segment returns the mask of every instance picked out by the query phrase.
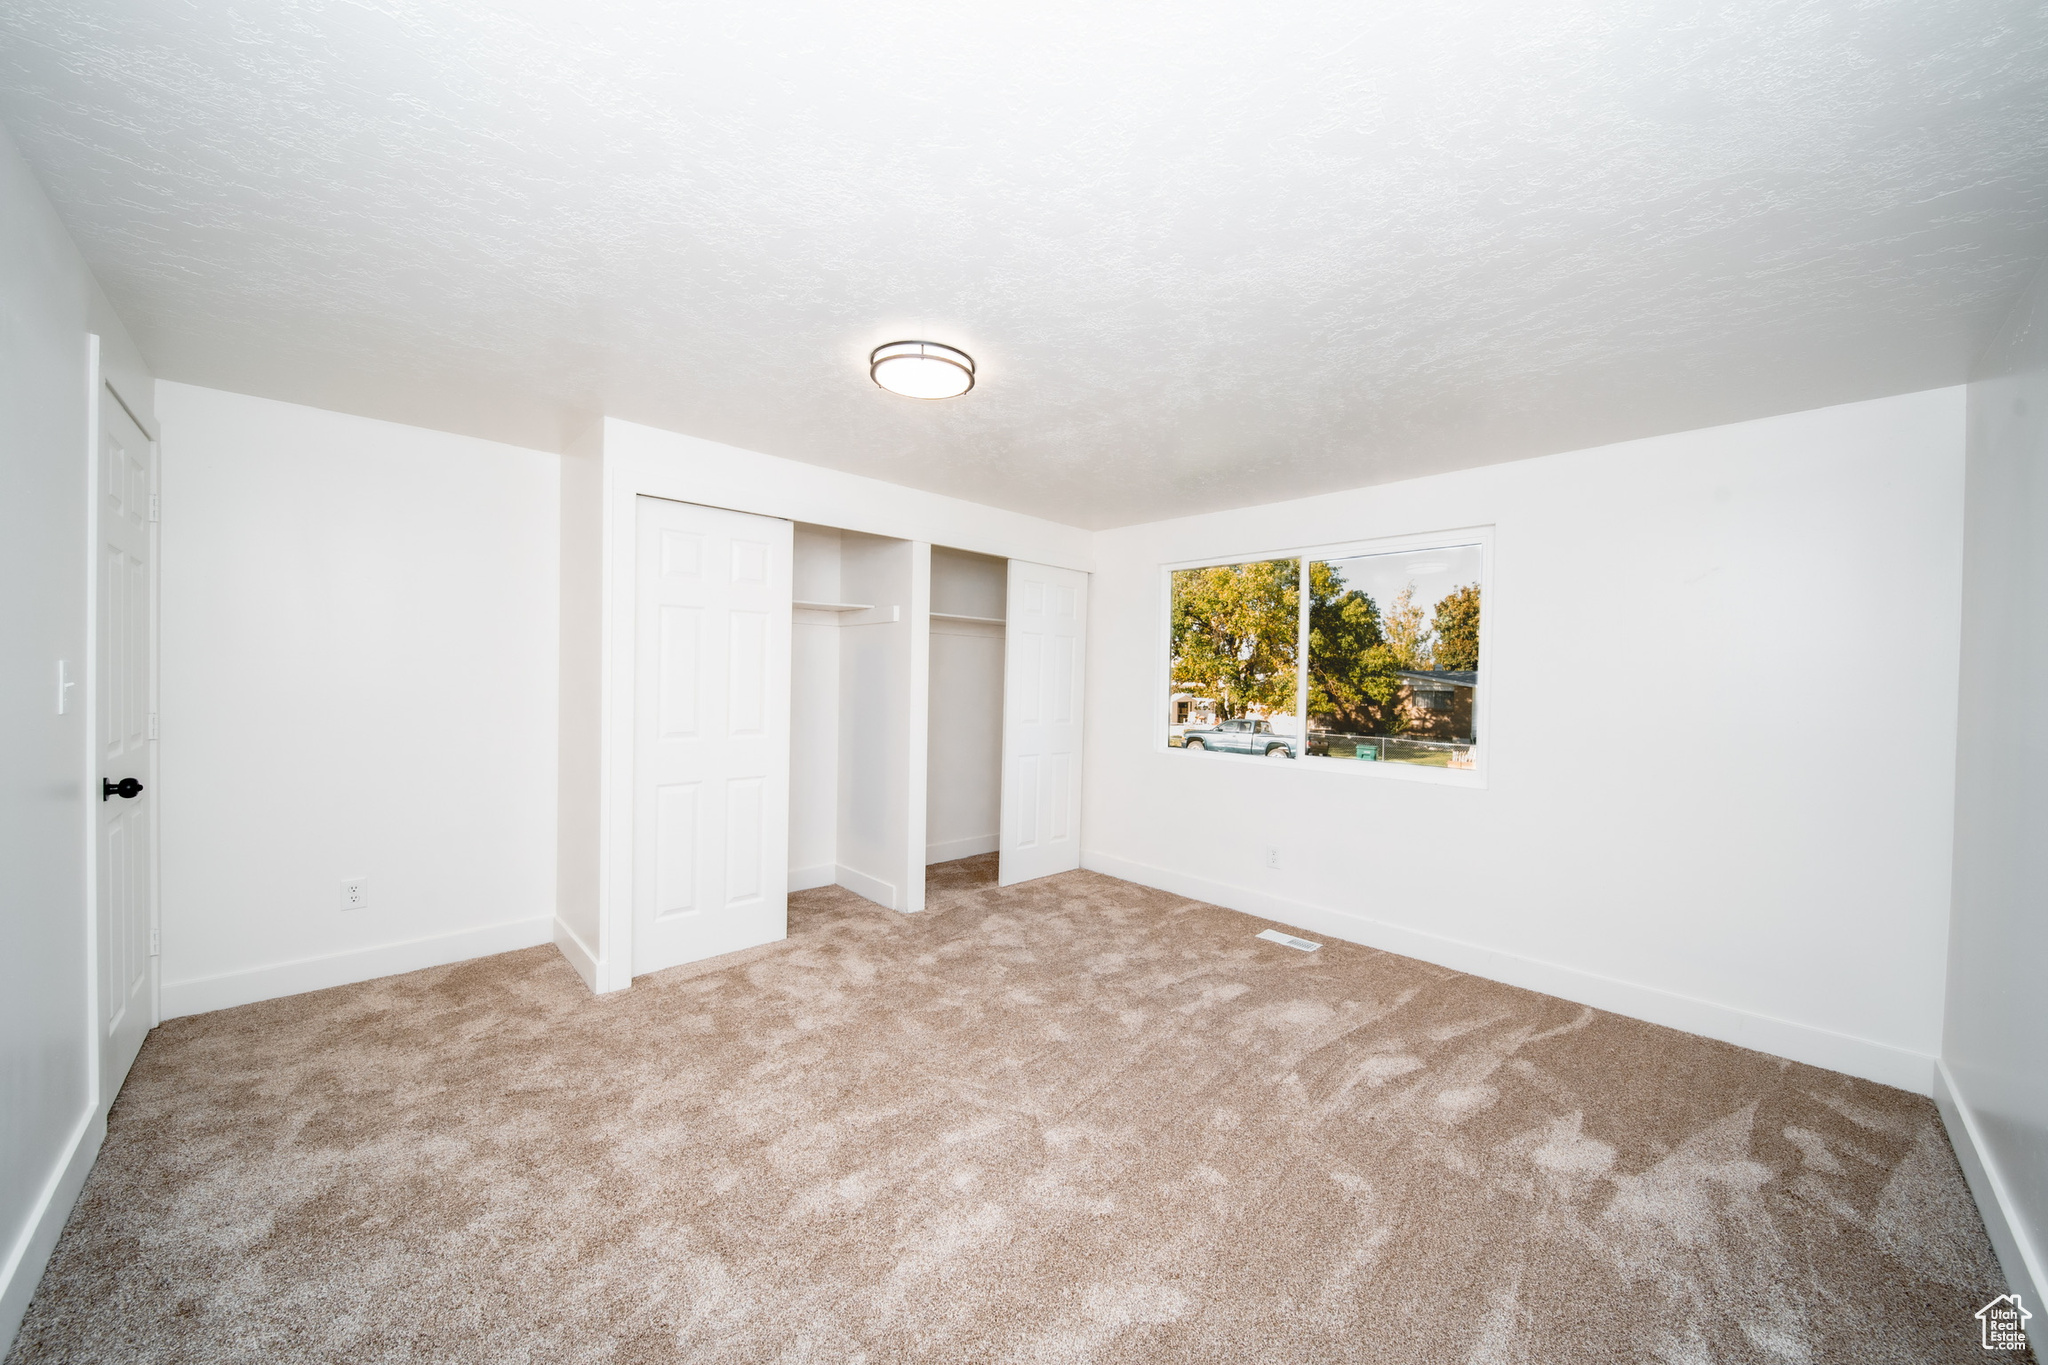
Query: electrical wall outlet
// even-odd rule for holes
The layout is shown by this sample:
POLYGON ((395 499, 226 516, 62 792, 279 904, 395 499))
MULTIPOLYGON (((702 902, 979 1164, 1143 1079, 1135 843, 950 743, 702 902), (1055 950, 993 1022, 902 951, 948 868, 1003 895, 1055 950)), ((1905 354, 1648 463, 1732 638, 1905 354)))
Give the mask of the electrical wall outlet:
POLYGON ((1269 869, 1276 870, 1281 868, 1281 854, 1277 846, 1267 845, 1264 849, 1264 866, 1269 869))
POLYGON ((341 909, 350 910, 364 907, 367 903, 367 879, 359 878, 344 881, 340 884, 341 894, 341 909))

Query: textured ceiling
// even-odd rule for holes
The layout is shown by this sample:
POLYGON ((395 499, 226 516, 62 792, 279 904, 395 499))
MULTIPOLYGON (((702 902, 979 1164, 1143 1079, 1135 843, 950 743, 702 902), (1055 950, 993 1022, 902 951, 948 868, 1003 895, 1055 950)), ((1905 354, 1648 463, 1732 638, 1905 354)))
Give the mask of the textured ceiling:
POLYGON ((2048 6, 1993 0, 1492 3, 867 4, 479 3, 10 0, 0 13, 0 109, 159 375, 549 448, 598 412, 1094 527, 1292 496, 1958 381, 2048 248, 2048 6), (864 376, 868 348, 903 336, 944 340, 976 355, 980 385, 960 400, 925 404, 880 393, 864 376))

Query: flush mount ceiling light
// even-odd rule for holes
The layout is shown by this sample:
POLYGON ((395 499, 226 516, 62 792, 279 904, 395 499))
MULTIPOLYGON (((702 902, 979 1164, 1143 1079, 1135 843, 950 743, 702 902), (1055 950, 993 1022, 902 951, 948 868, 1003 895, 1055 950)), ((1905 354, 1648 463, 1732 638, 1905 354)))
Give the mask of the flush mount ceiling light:
POLYGON ((922 341, 903 341, 878 346, 870 355, 870 374, 876 384, 887 391, 903 396, 922 399, 942 399, 962 395, 974 387, 975 367, 973 359, 960 350, 937 343, 922 341))

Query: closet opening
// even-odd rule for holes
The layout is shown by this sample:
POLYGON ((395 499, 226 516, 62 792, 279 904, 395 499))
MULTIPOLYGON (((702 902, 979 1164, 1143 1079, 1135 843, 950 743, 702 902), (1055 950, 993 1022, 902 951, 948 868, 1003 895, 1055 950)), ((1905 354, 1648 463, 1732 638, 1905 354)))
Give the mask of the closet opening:
POLYGON ((926 771, 925 864, 938 864, 997 852, 1001 817, 1006 628, 1009 563, 1004 559, 934 545, 931 551, 929 669, 926 771))
POLYGON ((924 590, 923 547, 915 542, 796 522, 792 550, 791 700, 789 826, 789 886, 792 891, 837 884, 888 908, 907 911, 922 908, 922 865, 914 859, 912 773, 922 757, 922 644, 916 626, 924 590))

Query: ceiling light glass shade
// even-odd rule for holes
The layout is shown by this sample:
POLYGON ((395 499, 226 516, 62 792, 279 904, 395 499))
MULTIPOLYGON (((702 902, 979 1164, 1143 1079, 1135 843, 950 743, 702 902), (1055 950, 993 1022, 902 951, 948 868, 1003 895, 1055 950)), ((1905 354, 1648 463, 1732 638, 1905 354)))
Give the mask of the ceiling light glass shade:
POLYGON ((876 384, 887 391, 911 398, 941 399, 962 395, 975 386, 975 366, 972 358, 960 350, 933 342, 905 341, 880 345, 870 355, 870 374, 876 384))

